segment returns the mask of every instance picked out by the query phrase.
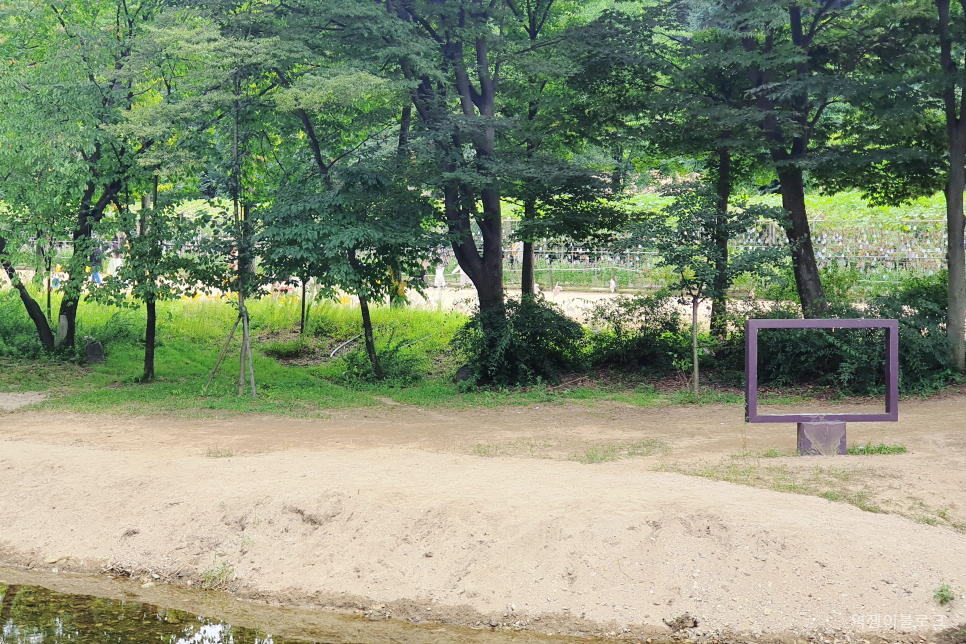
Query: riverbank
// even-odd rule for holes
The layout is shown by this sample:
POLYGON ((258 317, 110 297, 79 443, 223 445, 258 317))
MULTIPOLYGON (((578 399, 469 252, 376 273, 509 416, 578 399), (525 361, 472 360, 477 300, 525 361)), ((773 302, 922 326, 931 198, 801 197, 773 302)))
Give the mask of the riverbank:
POLYGON ((698 622, 679 634, 769 639, 842 638, 952 641, 966 622, 966 535, 956 527, 966 514, 966 422, 959 413, 966 399, 961 395, 905 403, 899 424, 850 424, 850 441, 903 443, 910 453, 884 456, 766 458, 794 450, 794 427, 744 424, 738 405, 644 409, 611 403, 535 405, 521 408, 450 410, 388 405, 383 409, 336 413, 323 421, 257 416, 182 418, 64 414, 32 411, 0 412, 0 566, 129 576, 150 584, 223 587, 240 597, 277 604, 361 612, 373 620, 389 618, 570 634, 662 638, 685 613, 698 622), (838 499, 853 491, 852 504, 780 490, 827 485, 839 480, 838 499), (728 470, 756 475, 758 488, 726 482, 728 470), (613 447, 626 456, 618 460, 588 458, 613 447), (940 606, 935 592, 945 584, 954 597, 940 606))

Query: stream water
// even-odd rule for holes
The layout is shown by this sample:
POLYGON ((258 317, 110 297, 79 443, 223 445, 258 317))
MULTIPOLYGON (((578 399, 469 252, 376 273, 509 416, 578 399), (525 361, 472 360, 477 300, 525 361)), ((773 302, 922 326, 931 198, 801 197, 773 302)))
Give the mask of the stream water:
POLYGON ((223 593, 187 590, 160 585, 146 589, 132 580, 60 574, 0 568, 0 644, 140 644, 149 642, 167 644, 291 644, 311 642, 333 644, 565 644, 576 642, 579 638, 554 636, 530 632, 494 631, 433 624, 413 624, 399 620, 370 621, 360 617, 313 610, 279 608, 238 601, 223 593))
POLYGON ((58 592, 37 586, 10 584, 0 584, 0 644, 115 644, 142 642, 225 644, 288 644, 305 641, 282 637, 173 609, 166 609, 146 603, 58 592))

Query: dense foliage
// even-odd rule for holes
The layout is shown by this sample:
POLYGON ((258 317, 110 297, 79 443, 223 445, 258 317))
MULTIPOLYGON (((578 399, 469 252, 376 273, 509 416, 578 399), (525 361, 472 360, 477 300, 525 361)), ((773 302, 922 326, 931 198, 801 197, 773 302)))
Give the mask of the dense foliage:
POLYGON ((683 317, 677 305, 677 298, 665 290, 651 295, 621 296, 599 302, 590 310, 588 317, 591 330, 588 340, 592 365, 599 368, 605 367, 631 370, 658 375, 672 373, 676 364, 688 353, 689 339, 683 317))
POLYGON ((566 316, 555 306, 541 299, 530 297, 524 297, 520 300, 508 299, 502 310, 479 310, 454 338, 454 346, 465 355, 476 379, 479 383, 506 386, 530 384, 539 380, 554 381, 563 373, 580 367, 583 332, 581 326, 566 316))
MULTIPOLYGON (((884 330, 786 330, 770 329, 760 332, 758 358, 759 384, 778 388, 790 386, 817 385, 845 394, 872 395, 884 392, 884 330)), ((957 378, 946 361, 945 309, 946 273, 941 273, 928 277, 910 277, 893 292, 875 297, 858 307, 848 298, 829 303, 834 318, 898 319, 899 323, 899 344, 900 390, 904 392, 931 391, 957 378)), ((740 369, 744 354, 743 338, 736 336, 720 348, 719 356, 734 370, 740 369)), ((797 317, 795 308, 785 306, 767 308, 756 302, 744 315, 748 317, 781 319, 797 317)))

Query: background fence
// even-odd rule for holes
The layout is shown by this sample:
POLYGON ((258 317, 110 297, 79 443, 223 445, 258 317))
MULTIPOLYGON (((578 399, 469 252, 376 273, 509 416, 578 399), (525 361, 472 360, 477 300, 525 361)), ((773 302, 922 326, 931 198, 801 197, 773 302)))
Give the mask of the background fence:
MULTIPOLYGON (((856 271, 864 284, 896 282, 904 272, 931 274, 945 267, 946 247, 945 221, 940 219, 915 219, 882 223, 860 222, 853 225, 844 225, 815 220, 810 221, 816 257, 821 268, 833 266, 856 271)), ((535 279, 543 290, 550 290, 557 284, 572 290, 641 290, 658 288, 672 279, 671 269, 659 266, 659 257, 655 252, 642 249, 618 250, 582 248, 578 246, 540 242, 535 244, 535 279)), ((765 221, 733 240, 731 246, 736 251, 746 248, 788 245, 785 233, 777 223, 765 221)), ((509 287, 519 287, 521 280, 522 243, 512 241, 517 220, 504 220, 504 280, 509 287)), ((457 286, 462 280, 451 252, 446 260, 445 278, 448 285, 457 286)), ((71 252, 70 242, 58 242, 55 246, 54 264, 65 263, 71 252)), ((29 256, 34 249, 24 247, 24 254, 29 256)), ((431 270, 427 278, 432 282, 433 276, 431 270)))
MULTIPOLYGON (((816 257, 821 268, 835 267, 856 271, 865 284, 896 282, 903 271, 930 274, 944 268, 946 251, 945 220, 906 220, 880 224, 864 222, 848 226, 813 219, 810 223, 816 257)), ((619 289, 646 289, 659 287, 671 279, 671 270, 659 266, 658 254, 641 249, 616 251, 537 243, 535 247, 535 280, 545 290, 558 283, 565 287, 594 289, 611 289, 611 279, 619 289)), ((774 222, 764 222, 733 240, 731 246, 734 251, 757 247, 786 246, 788 242, 784 231, 774 222)), ((516 221, 505 221, 504 226, 505 241, 504 276, 508 286, 519 286, 521 274, 521 245, 511 242, 516 221)))

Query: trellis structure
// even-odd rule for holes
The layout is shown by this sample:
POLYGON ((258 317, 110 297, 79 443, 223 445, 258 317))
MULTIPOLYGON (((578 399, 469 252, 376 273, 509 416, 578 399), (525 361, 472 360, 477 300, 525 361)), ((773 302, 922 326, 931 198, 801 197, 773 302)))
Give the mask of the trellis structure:
MULTIPOLYGON (((862 222, 846 226, 816 219, 812 224, 813 243, 820 268, 834 266, 857 270, 866 282, 894 282, 904 270, 925 274, 931 274, 945 267, 946 244, 944 220, 909 220, 885 223, 862 222)), ((558 284, 574 288, 609 289, 613 280, 618 289, 640 290, 659 286, 666 281, 668 269, 659 267, 659 256, 642 248, 629 250, 594 249, 538 241, 535 245, 535 280, 545 288, 558 284)), ((765 221, 731 242, 734 249, 788 245, 784 232, 776 222, 765 221)), ((519 284, 521 272, 519 244, 513 244, 512 233, 517 221, 504 221, 505 236, 504 273, 507 284, 519 284)))

